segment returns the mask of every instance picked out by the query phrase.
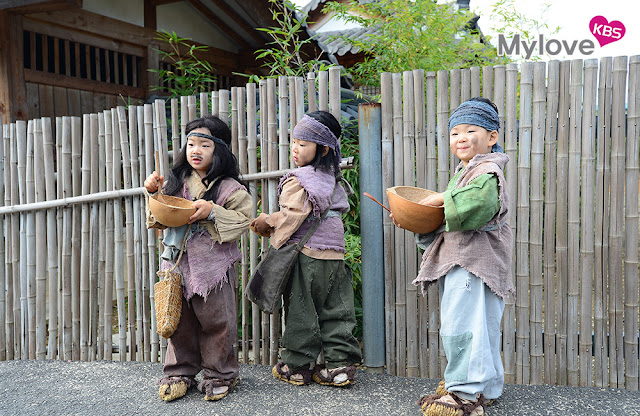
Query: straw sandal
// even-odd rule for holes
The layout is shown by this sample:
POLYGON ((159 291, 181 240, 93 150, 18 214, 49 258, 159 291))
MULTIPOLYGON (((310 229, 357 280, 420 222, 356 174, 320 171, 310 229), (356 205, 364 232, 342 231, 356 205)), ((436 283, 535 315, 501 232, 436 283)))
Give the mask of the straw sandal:
POLYGON ((355 382, 356 370, 354 366, 345 366, 332 369, 328 369, 323 366, 316 366, 313 375, 313 380, 317 383, 323 385, 327 385, 339 387, 343 387, 351 384, 355 382))
POLYGON ((483 416, 485 413, 485 397, 482 395, 475 401, 466 400, 458 397, 454 394, 448 394, 444 396, 440 396, 433 394, 421 398, 417 403, 421 408, 423 415, 428 416, 483 416))
POLYGON ((205 393, 204 400, 211 401, 216 401, 221 399, 227 396, 233 389, 237 383, 238 378, 228 379, 222 379, 208 378, 202 380, 198 385, 198 391, 205 393))
POLYGON ((272 369, 272 373, 275 378, 297 386, 308 385, 311 381, 312 371, 308 369, 302 369, 292 372, 291 372, 286 364, 282 362, 278 362, 272 369))
POLYGON ((160 399, 167 402, 172 401, 184 396, 189 388, 195 383, 195 378, 183 376, 169 376, 161 379, 158 383, 160 385, 159 394, 160 399))
MULTIPOLYGON (((445 396, 450 393, 445 389, 445 381, 444 379, 439 382, 439 383, 436 389, 435 394, 441 397, 445 396)), ((490 405, 494 403, 496 399, 490 399, 485 403, 485 407, 490 405)))

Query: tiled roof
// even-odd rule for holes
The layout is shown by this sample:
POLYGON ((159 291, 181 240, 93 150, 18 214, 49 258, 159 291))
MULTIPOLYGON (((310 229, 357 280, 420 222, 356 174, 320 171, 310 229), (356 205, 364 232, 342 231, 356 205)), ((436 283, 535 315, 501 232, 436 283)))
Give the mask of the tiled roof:
POLYGON ((354 46, 342 39, 336 37, 343 36, 353 39, 363 39, 377 32, 377 28, 364 28, 360 27, 338 31, 332 31, 316 33, 314 39, 314 40, 318 41, 320 47, 328 53, 343 56, 348 53, 356 54, 360 50, 358 47, 354 46))

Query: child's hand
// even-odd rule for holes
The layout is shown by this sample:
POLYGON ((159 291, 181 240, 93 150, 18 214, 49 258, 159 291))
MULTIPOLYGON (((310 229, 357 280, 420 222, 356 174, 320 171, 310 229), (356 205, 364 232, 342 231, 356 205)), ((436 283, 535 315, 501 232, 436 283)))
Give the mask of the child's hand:
POLYGON ((196 221, 208 218, 209 215, 213 209, 213 203, 209 201, 201 200, 197 200, 193 202, 193 207, 197 209, 194 214, 189 218, 189 225, 196 221))
POLYGON ((157 171, 154 171, 144 182, 144 186, 148 192, 153 193, 158 191, 158 189, 161 189, 164 179, 164 177, 159 175, 157 171))
POLYGON ((396 220, 394 216, 393 217, 393 213, 389 213, 391 214, 389 215, 392 220, 394 225, 400 228, 403 228, 396 220))
POLYGON ((443 206, 444 204, 444 193, 434 193, 419 201, 419 204, 424 205, 439 206, 443 206))
POLYGON ((250 229, 257 234, 263 237, 270 237, 272 227, 266 223, 266 219, 269 215, 265 213, 261 213, 257 218, 253 219, 250 225, 250 229))

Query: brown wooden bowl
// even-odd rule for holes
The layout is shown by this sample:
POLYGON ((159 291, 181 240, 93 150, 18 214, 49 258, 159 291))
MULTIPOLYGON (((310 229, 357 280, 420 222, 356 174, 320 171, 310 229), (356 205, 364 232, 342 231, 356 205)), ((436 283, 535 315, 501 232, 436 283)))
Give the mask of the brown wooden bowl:
POLYGON ((422 205, 417 202, 436 192, 420 188, 407 186, 396 186, 387 189, 386 192, 390 207, 395 219, 403 228, 416 233, 428 233, 437 229, 442 223, 444 219, 444 207, 422 205))
POLYGON ((169 227, 178 227, 187 224, 191 216, 196 210, 193 206, 193 201, 178 197, 166 195, 161 195, 165 202, 158 201, 159 192, 158 194, 151 195, 149 199, 149 208, 154 218, 160 223, 169 227))

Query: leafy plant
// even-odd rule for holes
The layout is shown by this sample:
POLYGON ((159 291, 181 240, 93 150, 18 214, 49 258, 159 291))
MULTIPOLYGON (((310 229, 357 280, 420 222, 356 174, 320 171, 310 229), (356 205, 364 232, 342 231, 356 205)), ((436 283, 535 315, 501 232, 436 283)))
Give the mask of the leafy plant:
POLYGON ((161 81, 167 84, 167 87, 161 86, 152 86, 151 90, 168 90, 171 97, 187 96, 195 94, 204 89, 207 83, 216 82, 216 77, 211 75, 215 68, 208 62, 200 59, 196 56, 196 52, 203 52, 207 50, 207 46, 198 46, 190 42, 191 38, 181 38, 174 32, 158 31, 155 39, 163 42, 169 47, 169 51, 159 49, 155 49, 159 54, 162 61, 170 63, 176 69, 149 69, 149 71, 157 73, 161 81))
POLYGON ((419 68, 430 71, 459 67, 481 66, 497 60, 496 48, 489 47, 480 42, 480 34, 468 30, 468 25, 474 16, 464 9, 456 10, 449 4, 438 4, 432 0, 383 0, 365 3, 354 0, 350 0, 344 3, 333 1, 326 4, 322 12, 335 12, 337 17, 347 22, 356 23, 362 27, 376 29, 372 33, 365 37, 352 38, 347 35, 336 37, 360 49, 366 56, 365 60, 348 69, 358 84, 376 86, 380 85, 380 72, 401 72, 419 68))

